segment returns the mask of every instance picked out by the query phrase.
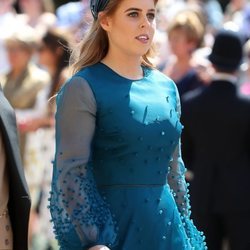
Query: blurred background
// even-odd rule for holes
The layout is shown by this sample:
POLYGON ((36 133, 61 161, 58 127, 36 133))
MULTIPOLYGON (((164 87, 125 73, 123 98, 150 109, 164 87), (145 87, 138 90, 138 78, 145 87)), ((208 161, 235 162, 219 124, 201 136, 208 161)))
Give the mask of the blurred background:
MULTIPOLYGON (((30 220, 29 245, 31 250, 50 250, 58 249, 57 243, 54 237, 48 206, 50 186, 54 153, 54 133, 55 95, 66 79, 70 77, 69 58, 71 50, 84 36, 92 20, 88 0, 75 1, 61 0, 0 0, 0 81, 5 95, 15 110, 17 118, 23 164, 32 199, 32 208, 30 220)), ((156 56, 153 60, 157 68, 175 81, 179 91, 181 99, 187 94, 198 89, 201 90, 209 84, 214 71, 207 57, 211 51, 216 32, 222 28, 233 30, 241 35, 244 55, 238 74, 239 80, 237 86, 238 94, 246 98, 250 98, 250 0, 159 0, 157 8, 157 31, 155 36, 156 56)), ((187 180, 191 182, 195 173, 187 171, 187 180)))

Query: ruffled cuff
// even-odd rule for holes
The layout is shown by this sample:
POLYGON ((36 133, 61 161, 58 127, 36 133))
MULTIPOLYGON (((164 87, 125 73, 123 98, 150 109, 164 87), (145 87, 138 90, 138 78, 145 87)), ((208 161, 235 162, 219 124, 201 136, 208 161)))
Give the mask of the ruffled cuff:
POLYGON ((182 217, 182 221, 188 238, 189 238, 189 242, 193 250, 206 250, 208 249, 206 245, 204 233, 197 230, 196 226, 194 225, 193 220, 187 217, 187 216, 183 216, 185 217, 182 217))

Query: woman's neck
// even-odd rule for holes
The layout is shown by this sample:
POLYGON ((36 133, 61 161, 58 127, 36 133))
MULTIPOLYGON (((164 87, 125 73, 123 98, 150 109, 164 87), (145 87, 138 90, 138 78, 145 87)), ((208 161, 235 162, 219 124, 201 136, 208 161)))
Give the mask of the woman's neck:
POLYGON ((127 78, 137 80, 137 79, 141 79, 143 76, 143 71, 141 65, 141 59, 138 55, 138 57, 132 56, 126 56, 116 53, 109 52, 106 56, 101 62, 105 64, 120 75, 127 78))
POLYGON ((176 56, 176 64, 185 65, 191 64, 190 63, 190 62, 192 58, 192 56, 188 54, 184 54, 186 55, 176 56))
POLYGON ((190 68, 191 66, 191 65, 190 61, 176 61, 175 64, 175 66, 183 69, 190 68))
POLYGON ((171 77, 174 81, 178 82, 192 67, 193 69, 190 59, 185 58, 187 59, 182 58, 182 59, 175 57, 171 63, 166 65, 165 69, 163 71, 167 76, 171 77))

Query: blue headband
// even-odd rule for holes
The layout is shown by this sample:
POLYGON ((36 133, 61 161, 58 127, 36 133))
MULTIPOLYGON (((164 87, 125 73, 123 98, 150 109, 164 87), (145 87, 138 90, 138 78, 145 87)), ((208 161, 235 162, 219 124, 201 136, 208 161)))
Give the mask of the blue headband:
POLYGON ((98 13, 104 10, 109 2, 109 0, 91 0, 90 2, 90 6, 91 12, 95 20, 97 20, 98 17, 98 13))

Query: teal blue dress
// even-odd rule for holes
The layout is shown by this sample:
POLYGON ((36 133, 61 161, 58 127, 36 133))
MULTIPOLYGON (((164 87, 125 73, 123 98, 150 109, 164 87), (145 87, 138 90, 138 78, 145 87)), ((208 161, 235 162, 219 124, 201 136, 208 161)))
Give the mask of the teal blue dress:
POLYGON ((185 169, 181 156, 180 147, 180 138, 182 126, 179 120, 180 116, 180 105, 178 93, 174 82, 158 71, 143 67, 144 75, 142 79, 132 80, 123 77, 101 62, 94 65, 84 68, 67 81, 57 95, 56 130, 56 153, 54 163, 50 207, 56 237, 62 250, 85 250, 96 245, 105 245, 114 250, 201 250, 206 249, 203 234, 197 230, 190 218, 190 210, 187 184, 184 177, 185 169))

